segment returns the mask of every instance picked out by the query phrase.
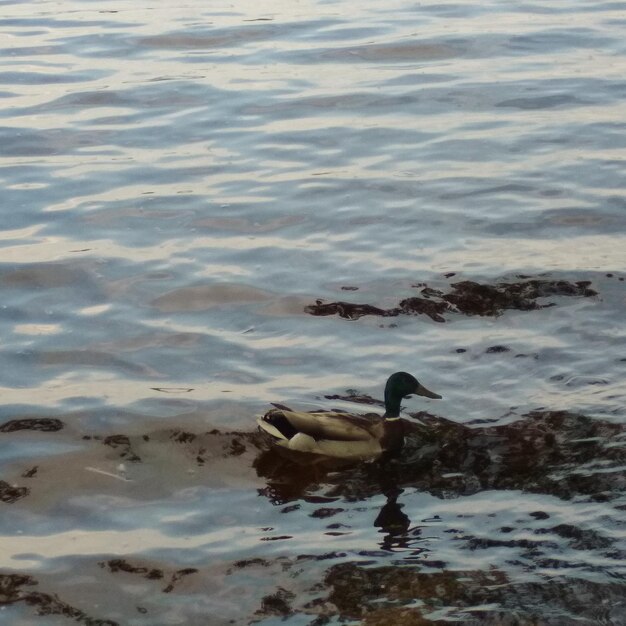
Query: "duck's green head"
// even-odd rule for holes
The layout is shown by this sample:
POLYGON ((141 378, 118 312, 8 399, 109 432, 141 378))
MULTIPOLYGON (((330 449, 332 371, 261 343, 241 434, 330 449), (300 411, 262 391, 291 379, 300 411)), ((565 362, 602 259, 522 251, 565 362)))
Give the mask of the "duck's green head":
POLYGON ((385 397, 386 417, 397 417, 399 414, 401 400, 404 398, 414 394, 424 396, 433 399, 441 399, 442 396, 431 391, 426 388, 413 376, 406 372, 396 372, 390 376, 386 384, 385 391, 385 397))

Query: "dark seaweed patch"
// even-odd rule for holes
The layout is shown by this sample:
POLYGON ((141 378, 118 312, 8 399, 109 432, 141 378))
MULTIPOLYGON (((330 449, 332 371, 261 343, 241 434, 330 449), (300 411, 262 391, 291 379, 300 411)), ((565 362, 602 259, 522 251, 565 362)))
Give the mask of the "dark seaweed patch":
POLYGON ((34 466, 31 468, 23 472, 22 475, 23 478, 31 478, 37 474, 38 470, 38 466, 34 466))
POLYGON ((272 615, 285 617, 291 614, 293 611, 289 603, 294 599, 295 595, 281 587, 278 587, 277 591, 273 594, 265 596, 262 600, 261 608, 255 614, 266 616, 272 616, 272 615))
POLYGON ((53 432, 61 430, 64 426, 63 422, 61 420, 54 418, 23 418, 8 421, 0 426, 0 432, 13 432, 23 430, 33 430, 47 432, 53 432))
POLYGON ((37 614, 43 616, 58 615, 89 626, 118 626, 117 622, 110 620, 96 619, 89 616, 83 611, 64 602, 55 594, 50 594, 27 589, 38 584, 36 580, 31 576, 19 574, 0 574, 0 606, 22 602, 30 606, 36 607, 37 614))
POLYGON ((552 528, 537 529, 536 533, 540 534, 553 533, 570 541, 570 546, 575 549, 582 550, 592 550, 610 548, 613 542, 611 539, 604 537, 597 532, 591 529, 585 529, 579 528, 570 524, 560 524, 552 528))
POLYGON ((423 314, 440 323, 445 321, 444 314, 460 313, 473 316, 500 316, 506 309, 529 311, 554 306, 554 303, 538 304, 537 299, 555 296, 569 296, 590 297, 598 294, 589 287, 591 281, 576 281, 532 279, 513 283, 501 282, 494 285, 482 284, 472 281, 464 281, 452 284, 448 293, 420 284, 422 297, 412 297, 401 300, 397 307, 383 309, 370 304, 352 303, 341 301, 326 303, 318 299, 315 304, 306 306, 304 310, 311 315, 320 316, 337 315, 345 319, 356 320, 364 316, 371 315, 385 317, 396 317, 401 314, 406 315, 423 314))
POLYGON ((610 500, 617 497, 626 486, 626 480, 621 472, 577 472, 572 470, 601 459, 609 466, 620 467, 626 459, 624 448, 610 444, 625 431, 622 425, 563 411, 535 411, 510 424, 470 428, 420 412, 416 416, 427 424, 427 429, 407 421, 407 426, 415 433, 408 440, 399 462, 402 467, 403 477, 408 483, 442 497, 472 493, 487 489, 515 489, 555 495, 567 499, 579 495, 585 495, 594 500, 601 496, 610 500))
MULTIPOLYGON (((124 559, 114 559, 99 563, 100 567, 109 569, 113 573, 121 572, 140 575, 149 580, 162 580, 165 576, 165 572, 160 569, 133 565, 124 559)), ((186 568, 175 571, 171 574, 169 583, 162 589, 163 593, 170 593, 175 587, 176 583, 186 576, 199 572, 194 568, 186 568)))
POLYGON ((229 451, 231 456, 239 456, 246 452, 246 447, 238 438, 233 438, 230 445, 229 451))
POLYGON ((540 624, 546 626, 558 626, 581 620, 585 623, 621 623, 620 615, 623 608, 623 586, 618 583, 600 583, 567 577, 536 582, 513 583, 504 571, 493 568, 487 571, 460 571, 422 572, 415 569, 389 566, 371 568, 355 563, 342 563, 332 566, 328 571, 324 582, 328 590, 327 602, 319 604, 321 608, 344 619, 358 620, 368 626, 395 624, 399 626, 423 626, 436 623, 422 616, 443 606, 454 607, 446 617, 467 626, 489 625, 540 624), (417 600, 424 605, 419 607, 410 606, 417 600), (476 607, 492 605, 482 611, 476 607), (596 598, 596 602, 589 602, 590 597, 596 598))
POLYGON ((497 346, 492 346, 487 348, 485 352, 488 354, 499 353, 507 352, 510 351, 510 348, 500 345, 495 345, 497 346))
POLYGON ((27 487, 15 487, 4 481, 0 480, 0 501, 9 504, 13 503, 28 495, 30 491, 27 487))
POLYGON ((141 458, 133 451, 129 437, 122 434, 107 436, 103 441, 104 445, 110 446, 115 449, 121 448, 119 457, 131 462, 140 462, 141 458))
POLYGON ((197 435, 193 433, 182 431, 175 431, 170 435, 170 439, 176 442, 181 443, 190 443, 196 439, 197 435))
POLYGON ((412 297, 403 300, 399 303, 400 311, 405 314, 424 314, 431 318, 434 321, 442 323, 445 322, 445 318, 441 315, 449 310, 449 305, 445 302, 438 302, 424 298, 412 297))
POLYGON ((107 568, 113 573, 120 572, 139 574, 148 579, 154 580, 163 578, 164 574, 162 570, 155 568, 150 568, 142 566, 134 566, 124 559, 113 559, 108 561, 99 563, 100 567, 107 568))
MULTIPOLYGON (((263 448, 264 434, 257 431, 251 432, 224 432, 214 429, 205 433, 194 433, 176 429, 170 432, 169 439, 174 442, 188 448, 199 467, 205 465, 207 461, 207 449, 199 444, 201 438, 209 436, 218 440, 223 458, 242 455, 248 450, 248 446, 259 449, 263 448)), ((139 435, 131 437, 124 434, 116 434, 104 437, 98 436, 87 436, 82 438, 100 440, 104 444, 119 452, 119 457, 125 460, 133 462, 141 462, 141 458, 134 450, 134 441, 150 441, 150 435, 139 435)))
POLYGON ((175 587, 176 583, 186 576, 199 572, 196 568, 186 568, 184 569, 178 570, 172 574, 171 579, 167 586, 162 589, 163 593, 170 593, 175 587))
POLYGON ((260 566, 266 567, 270 565, 269 561, 265 559, 256 557, 258 558, 245 559, 238 561, 233 564, 235 568, 241 569, 242 568, 259 565, 260 566))
POLYGON ((381 406, 384 406, 384 402, 365 394, 360 394, 354 390, 346 395, 325 395, 324 397, 327 399, 347 401, 356 403, 381 406))
POLYGON ((322 508, 317 509, 310 514, 310 517, 316 518, 320 518, 322 519, 331 517, 335 515, 344 511, 344 509, 340 508, 324 507, 320 507, 322 508))
POLYGON ((540 520, 549 519, 550 515, 547 513, 543 511, 534 511, 536 512, 531 512, 529 515, 537 520, 540 520))
POLYGON ((358 304, 338 301, 340 302, 325 303, 321 300, 317 300, 315 305, 309 305, 305 307, 305 312, 318 316, 338 315, 344 319, 355 320, 367 315, 372 315, 384 317, 394 317, 400 314, 400 309, 383 309, 367 304, 358 304))

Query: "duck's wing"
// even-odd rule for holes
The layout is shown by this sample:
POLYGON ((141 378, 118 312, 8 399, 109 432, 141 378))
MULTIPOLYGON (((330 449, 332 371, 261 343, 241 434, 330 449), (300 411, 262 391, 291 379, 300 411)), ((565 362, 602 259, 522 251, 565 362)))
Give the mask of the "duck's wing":
POLYGON ((337 412, 316 412, 312 413, 271 409, 259 421, 259 426, 276 437, 278 432, 278 438, 291 439, 300 432, 316 440, 345 441, 368 441, 374 439, 379 439, 382 435, 382 421, 378 418, 372 418, 337 412))
POLYGON ((341 459, 355 461, 373 459, 381 455, 383 451, 380 441, 376 438, 371 437, 366 440, 344 440, 316 439, 304 433, 299 433, 291 439, 277 441, 278 447, 284 448, 292 452, 312 454, 319 457, 341 459))

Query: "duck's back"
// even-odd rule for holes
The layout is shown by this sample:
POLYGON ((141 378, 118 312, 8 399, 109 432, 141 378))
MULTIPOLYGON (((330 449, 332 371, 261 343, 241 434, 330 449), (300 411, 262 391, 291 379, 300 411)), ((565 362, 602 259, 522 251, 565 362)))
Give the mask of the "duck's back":
POLYGON ((331 412, 305 412, 289 411, 281 409, 270 409, 259 421, 260 427, 264 430, 277 438, 291 439, 299 433, 303 433, 317 440, 346 441, 367 441, 373 438, 381 438, 383 430, 383 423, 379 416, 360 416, 347 413, 331 412), (276 430, 280 434, 278 438, 276 430))

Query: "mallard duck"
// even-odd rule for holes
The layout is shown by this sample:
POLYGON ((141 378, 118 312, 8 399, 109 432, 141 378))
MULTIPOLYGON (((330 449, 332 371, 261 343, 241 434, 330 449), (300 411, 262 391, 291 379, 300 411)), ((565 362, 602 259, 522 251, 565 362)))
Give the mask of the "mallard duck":
POLYGON ((430 391, 420 384, 415 377, 405 372, 396 372, 388 378, 385 389, 385 414, 381 417, 360 416, 341 412, 297 412, 278 405, 257 420, 261 430, 269 435, 274 443, 281 448, 325 457, 360 460, 378 458, 383 452, 396 453, 404 444, 405 425, 399 416, 401 400, 414 394, 434 399, 441 399, 440 395, 430 391))

